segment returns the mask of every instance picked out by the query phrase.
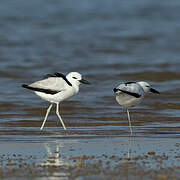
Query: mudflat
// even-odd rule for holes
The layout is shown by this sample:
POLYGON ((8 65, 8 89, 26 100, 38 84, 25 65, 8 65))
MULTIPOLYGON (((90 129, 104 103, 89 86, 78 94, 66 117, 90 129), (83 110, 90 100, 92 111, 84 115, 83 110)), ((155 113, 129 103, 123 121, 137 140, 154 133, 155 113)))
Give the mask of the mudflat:
POLYGON ((1 166, 0 171, 0 177, 7 179, 126 179, 130 180, 137 179, 153 179, 155 180, 178 179, 180 175, 180 153, 179 151, 180 143, 177 142, 178 138, 167 138, 159 137, 155 138, 145 137, 107 137, 99 138, 95 137, 73 138, 68 136, 64 138, 56 136, 39 141, 35 138, 37 140, 29 139, 25 140, 21 139, 17 141, 11 141, 5 142, 1 141, 0 158, 0 162, 1 166))

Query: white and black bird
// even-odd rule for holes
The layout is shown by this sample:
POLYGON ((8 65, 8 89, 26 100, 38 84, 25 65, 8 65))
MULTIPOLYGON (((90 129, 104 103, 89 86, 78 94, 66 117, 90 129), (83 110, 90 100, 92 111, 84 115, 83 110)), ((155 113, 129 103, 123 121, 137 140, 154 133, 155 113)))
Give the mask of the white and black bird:
POLYGON ((47 110, 44 120, 40 129, 42 130, 44 126, 47 119, 49 113, 54 103, 56 104, 56 113, 59 119, 62 124, 64 129, 66 130, 66 128, 62 119, 59 113, 59 103, 60 103, 70 98, 79 92, 79 85, 82 83, 87 84, 91 84, 86 80, 82 79, 82 75, 80 73, 76 72, 70 72, 70 73, 66 75, 66 76, 60 73, 48 74, 45 77, 45 79, 38 81, 35 82, 29 85, 23 84, 22 87, 29 89, 33 91, 39 96, 43 99, 50 102, 51 103, 48 109, 47 110))
POLYGON ((153 89, 147 82, 140 81, 142 82, 129 82, 121 84, 115 88, 113 90, 115 94, 116 98, 116 101, 127 110, 128 119, 129 123, 130 130, 132 136, 132 132, 130 116, 128 109, 141 103, 144 98, 145 95, 149 92, 160 94, 157 90, 153 89))

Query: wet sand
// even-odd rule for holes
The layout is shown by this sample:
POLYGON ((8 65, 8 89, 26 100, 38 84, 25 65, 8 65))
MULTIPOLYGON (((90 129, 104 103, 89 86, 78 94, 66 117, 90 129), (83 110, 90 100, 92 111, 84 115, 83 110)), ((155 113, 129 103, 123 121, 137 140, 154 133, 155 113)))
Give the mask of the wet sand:
POLYGON ((0 171, 0 177, 7 179, 27 179, 96 179, 127 179, 129 180, 140 179, 149 180, 147 179, 159 180, 178 179, 180 175, 180 151, 179 153, 180 143, 177 142, 178 138, 170 141, 168 138, 150 138, 128 137, 120 137, 116 138, 111 137, 103 138, 89 138, 73 138, 66 139, 62 138, 54 140, 48 140, 45 142, 40 142, 31 140, 15 142, 11 141, 1 142, 0 157, 0 162, 1 166, 0 171))

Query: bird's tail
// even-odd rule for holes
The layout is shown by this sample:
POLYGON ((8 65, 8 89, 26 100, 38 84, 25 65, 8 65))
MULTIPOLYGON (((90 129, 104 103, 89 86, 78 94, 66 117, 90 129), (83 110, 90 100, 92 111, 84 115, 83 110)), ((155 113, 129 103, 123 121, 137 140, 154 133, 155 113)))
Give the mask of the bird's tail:
POLYGON ((39 88, 35 88, 30 86, 26 84, 22 84, 22 87, 28 89, 35 91, 41 91, 43 89, 39 88))
POLYGON ((24 88, 27 88, 28 90, 29 86, 25 84, 22 84, 23 89, 24 88))
POLYGON ((35 88, 30 86, 26 84, 22 84, 22 87, 27 89, 34 90, 34 91, 39 89, 40 88, 35 88))

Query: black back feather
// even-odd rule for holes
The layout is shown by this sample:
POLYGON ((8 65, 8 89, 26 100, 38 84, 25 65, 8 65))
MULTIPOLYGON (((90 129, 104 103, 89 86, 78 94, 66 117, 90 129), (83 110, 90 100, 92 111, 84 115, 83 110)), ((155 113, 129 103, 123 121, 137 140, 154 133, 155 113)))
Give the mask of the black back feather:
POLYGON ((132 82, 126 82, 125 85, 136 83, 137 82, 130 81, 132 82))
POLYGON ((25 88, 35 91, 42 92, 44 93, 53 95, 61 91, 57 91, 49 89, 37 88, 29 86, 30 85, 23 84, 22 87, 25 88))
POLYGON ((71 86, 73 85, 67 80, 67 79, 65 75, 61 73, 56 72, 53 74, 49 74, 45 75, 45 78, 54 77, 60 77, 65 80, 68 85, 71 86))
POLYGON ((142 96, 139 94, 135 93, 124 90, 119 89, 120 91, 126 94, 133 96, 137 98, 140 98, 142 96))

